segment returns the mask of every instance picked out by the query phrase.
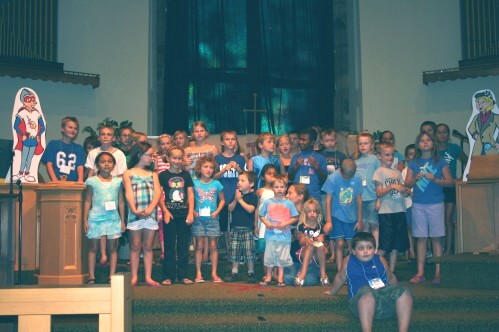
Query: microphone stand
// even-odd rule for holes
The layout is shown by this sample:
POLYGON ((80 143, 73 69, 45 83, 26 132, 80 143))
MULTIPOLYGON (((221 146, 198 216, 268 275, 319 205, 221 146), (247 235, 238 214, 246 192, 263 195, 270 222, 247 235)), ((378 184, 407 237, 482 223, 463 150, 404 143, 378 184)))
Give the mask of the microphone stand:
POLYGON ((9 194, 13 195, 13 163, 15 155, 15 154, 14 150, 11 155, 10 162, 10 179, 9 190, 9 194))
MULTIPOLYGON (((17 184, 19 189, 18 198, 18 204, 19 222, 18 243, 19 243, 18 254, 18 285, 22 285, 22 212, 23 194, 22 192, 23 188, 21 180, 20 179, 16 181, 16 185, 17 184)), ((11 173, 12 175, 12 170, 11 173)))

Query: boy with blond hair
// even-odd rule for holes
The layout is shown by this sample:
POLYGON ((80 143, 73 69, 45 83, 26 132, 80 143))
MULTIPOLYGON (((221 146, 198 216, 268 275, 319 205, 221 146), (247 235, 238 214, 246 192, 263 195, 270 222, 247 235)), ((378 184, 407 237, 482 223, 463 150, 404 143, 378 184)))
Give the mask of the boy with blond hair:
POLYGON ((60 140, 53 140, 48 143, 46 150, 42 157, 42 162, 46 163, 47 172, 51 181, 70 181, 83 183, 85 158, 85 151, 81 145, 74 143, 77 137, 79 130, 79 123, 76 117, 67 116, 61 120, 61 132, 62 136, 60 140))
POLYGON ((275 149, 275 137, 272 133, 264 132, 257 136, 256 142, 257 146, 258 155, 252 157, 248 162, 247 169, 256 173, 257 175, 257 181, 255 185, 255 189, 259 189, 263 185, 261 182, 261 172, 264 166, 268 164, 273 164, 277 170, 280 170, 280 160, 279 156, 274 155, 275 149))

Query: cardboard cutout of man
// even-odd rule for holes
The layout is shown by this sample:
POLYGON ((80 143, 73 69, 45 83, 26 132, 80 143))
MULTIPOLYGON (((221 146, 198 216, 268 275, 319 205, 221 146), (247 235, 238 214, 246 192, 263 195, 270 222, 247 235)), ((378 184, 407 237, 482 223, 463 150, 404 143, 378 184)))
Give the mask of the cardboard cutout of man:
MULTIPOLYGON (((35 92, 28 88, 21 88, 18 92, 14 105, 14 109, 12 119, 14 142, 13 150, 15 154, 13 168, 9 171, 13 172, 13 181, 21 180, 21 182, 33 183, 38 182, 38 167, 41 156, 45 148, 45 130, 46 132, 45 120, 41 111, 36 108, 39 100, 35 92)), ((10 173, 6 180, 10 181, 10 173)))
MULTIPOLYGON (((473 112, 467 125, 467 129, 470 145, 470 155, 491 155, 499 153, 499 109, 497 108, 496 101, 494 94, 490 89, 476 91, 472 98, 473 112)), ((469 158, 465 171, 462 179, 466 181, 472 158, 469 158)))

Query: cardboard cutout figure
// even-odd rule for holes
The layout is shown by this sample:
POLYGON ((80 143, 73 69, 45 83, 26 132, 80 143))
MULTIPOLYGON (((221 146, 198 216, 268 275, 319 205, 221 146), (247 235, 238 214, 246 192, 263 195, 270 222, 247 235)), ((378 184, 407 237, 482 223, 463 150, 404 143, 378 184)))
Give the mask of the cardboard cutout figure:
POLYGON ((10 182, 10 172, 13 172, 13 182, 20 180, 24 183, 34 183, 38 182, 38 169, 41 157, 46 145, 45 136, 46 124, 37 94, 31 89, 26 87, 19 90, 15 98, 12 116, 13 142, 13 150, 14 154, 13 167, 6 176, 6 182, 10 182))
POLYGON ((473 111, 467 126, 467 132, 470 144, 470 157, 463 175, 463 180, 467 182, 467 178, 472 160, 471 155, 491 155, 499 153, 499 110, 496 104, 496 100, 494 94, 491 90, 485 89, 476 92, 472 98, 473 111))

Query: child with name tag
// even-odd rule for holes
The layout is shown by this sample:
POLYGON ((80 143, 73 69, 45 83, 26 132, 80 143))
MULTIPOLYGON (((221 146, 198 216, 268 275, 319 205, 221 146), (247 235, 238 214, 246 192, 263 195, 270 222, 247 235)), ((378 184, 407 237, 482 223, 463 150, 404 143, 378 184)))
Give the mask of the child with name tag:
POLYGON ((217 180, 213 178, 214 173, 218 166, 213 156, 209 155, 205 155, 198 159, 194 170, 197 178, 193 180, 194 184, 195 209, 194 214, 194 223, 192 227, 192 234, 195 238, 196 242, 196 251, 195 256, 196 274, 195 283, 204 283, 201 271, 202 257, 205 244, 209 243, 211 265, 212 267, 212 281, 219 284, 223 280, 217 275, 218 255, 218 240, 220 236, 220 225, 218 220, 219 215, 225 204, 222 184, 217 180))
POLYGON ((408 331, 413 308, 413 300, 412 291, 407 287, 399 284, 395 275, 391 272, 385 259, 375 254, 376 244, 372 234, 365 232, 359 232, 352 239, 353 253, 346 257, 339 271, 335 277, 332 288, 323 294, 330 295, 335 295, 347 281, 349 305, 351 311, 360 320, 362 331, 372 331, 373 319, 385 319, 398 317, 398 331, 408 331))
POLYGON ((110 275, 108 281, 109 284, 111 276, 116 272, 118 240, 125 230, 124 213, 125 212, 122 179, 111 175, 111 171, 115 167, 116 163, 114 156, 108 152, 101 152, 96 158, 97 175, 86 180, 86 189, 83 214, 84 226, 84 231, 90 241, 90 249, 88 255, 88 262, 89 278, 86 284, 96 284, 95 273, 96 257, 100 242, 102 237, 107 237, 107 244, 110 254, 110 275))
POLYGON ((156 207, 162 195, 162 189, 159 183, 158 174, 150 170, 149 167, 154 161, 154 151, 150 143, 144 142, 136 142, 130 152, 130 165, 134 166, 123 173, 123 180, 128 206, 128 222, 127 227, 129 234, 130 251, 131 279, 132 286, 136 286, 138 279, 139 258, 141 250, 143 252, 145 281, 148 286, 153 287, 160 287, 161 284, 152 279, 152 274, 153 254, 152 250, 155 234, 159 227, 157 219, 156 207))
POLYGON ((363 190, 362 193, 362 206, 363 230, 372 233, 375 239, 377 244, 379 244, 379 225, 377 212, 380 206, 380 202, 376 194, 375 185, 373 181, 373 173, 382 165, 374 153, 374 138, 372 134, 367 132, 363 132, 357 135, 357 150, 354 154, 354 159, 357 166, 356 169, 356 174, 361 178, 363 190))
POLYGON ((73 117, 64 117, 61 122, 61 132, 62 136, 60 140, 53 140, 49 142, 42 157, 42 162, 46 163, 47 172, 52 182, 53 181, 70 181, 83 183, 84 175, 85 151, 81 145, 74 143, 78 135, 79 129, 79 124, 77 118, 73 117))
POLYGON ((293 156, 288 171, 288 180, 294 183, 301 183, 306 185, 309 192, 310 196, 320 202, 321 200, 321 188, 327 177, 327 165, 325 157, 320 153, 314 150, 314 145, 317 139, 317 132, 311 128, 305 128, 300 133, 299 146, 301 151, 293 156))
POLYGON ((291 225, 295 223, 298 219, 299 214, 294 205, 286 196, 287 181, 284 176, 279 174, 274 176, 272 183, 272 189, 275 197, 267 199, 259 212, 260 220, 266 226, 265 237, 265 241, 264 264, 266 269, 266 273, 263 280, 259 285, 263 287, 270 285, 272 278, 272 267, 278 267, 278 282, 276 287, 285 287, 284 276, 284 267, 294 265, 290 254, 291 246, 291 225))

